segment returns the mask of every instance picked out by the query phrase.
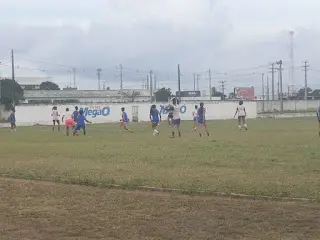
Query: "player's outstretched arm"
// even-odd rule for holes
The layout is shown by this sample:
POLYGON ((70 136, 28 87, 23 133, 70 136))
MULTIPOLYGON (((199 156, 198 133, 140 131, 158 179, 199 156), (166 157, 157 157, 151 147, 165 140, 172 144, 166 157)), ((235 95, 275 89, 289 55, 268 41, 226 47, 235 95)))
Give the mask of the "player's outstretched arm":
POLYGON ((237 107, 235 114, 234 113, 234 118, 235 118, 238 112, 238 108, 237 107))

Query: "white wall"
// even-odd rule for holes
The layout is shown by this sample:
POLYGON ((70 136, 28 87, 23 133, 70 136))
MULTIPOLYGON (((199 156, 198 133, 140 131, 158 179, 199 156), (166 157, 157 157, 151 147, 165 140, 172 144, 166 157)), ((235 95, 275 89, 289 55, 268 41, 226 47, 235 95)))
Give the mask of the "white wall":
MULTIPOLYGON (((283 103, 283 107, 284 111, 301 112, 308 111, 306 110, 312 111, 316 111, 320 105, 320 101, 318 100, 307 100, 309 101, 301 100, 294 100, 286 101, 286 99, 283 103)), ((264 101, 264 110, 263 107, 263 102, 261 101, 257 101, 257 111, 258 113, 267 112, 274 112, 274 109, 280 111, 280 101, 264 101)))
MULTIPOLYGON (((100 113, 103 108, 109 107, 110 111, 107 116, 98 115, 94 117, 88 114, 86 118, 94 123, 102 123, 119 122, 121 113, 121 107, 125 107, 130 119, 132 119, 132 110, 133 106, 138 106, 138 115, 139 121, 149 121, 150 104, 122 104, 102 105, 103 104, 78 106, 78 107, 91 109, 91 114, 94 112, 100 113)), ((30 125, 39 124, 43 125, 52 124, 52 118, 51 116, 52 106, 41 105, 39 106, 16 106, 16 113, 17 125, 30 125)), ((207 119, 209 120, 228 119, 233 118, 237 104, 237 102, 215 102, 217 103, 205 104, 205 108, 207 109, 207 119)), ((192 120, 192 112, 194 108, 194 104, 181 104, 181 120, 192 120)), ((257 118, 257 108, 255 102, 249 102, 245 105, 247 109, 248 118, 257 118)), ((70 108, 70 112, 74 110, 74 105, 62 106, 58 106, 58 111, 62 114, 65 110, 66 106, 70 108)), ((161 104, 157 104, 158 109, 161 111, 162 115, 166 115, 166 111, 161 106, 161 104)), ((104 113, 108 113, 106 109, 104 113)))

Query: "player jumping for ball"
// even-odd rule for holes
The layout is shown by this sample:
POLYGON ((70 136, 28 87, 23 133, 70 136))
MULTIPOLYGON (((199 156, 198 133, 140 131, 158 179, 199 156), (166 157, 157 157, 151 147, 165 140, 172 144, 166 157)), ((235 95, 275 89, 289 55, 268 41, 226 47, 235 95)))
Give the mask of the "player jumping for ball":
POLYGON ((238 104, 234 117, 235 118, 237 114, 238 116, 238 127, 240 131, 242 129, 242 125, 247 131, 248 127, 247 129, 246 119, 246 115, 247 115, 245 107, 243 105, 243 101, 241 101, 243 100, 239 101, 239 106, 238 104))

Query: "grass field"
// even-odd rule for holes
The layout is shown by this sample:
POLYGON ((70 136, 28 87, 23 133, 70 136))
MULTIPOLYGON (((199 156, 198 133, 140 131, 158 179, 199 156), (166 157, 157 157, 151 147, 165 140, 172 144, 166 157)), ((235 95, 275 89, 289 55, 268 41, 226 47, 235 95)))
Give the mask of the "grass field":
MULTIPOLYGON (((112 237, 99 239, 214 239, 242 239, 278 239, 283 236, 293 239, 294 234, 306 234, 303 239, 317 239, 314 234, 320 234, 315 226, 320 224, 320 205, 316 203, 309 205, 298 203, 278 203, 202 197, 174 196, 163 193, 150 193, 122 190, 99 189, 91 187, 109 184, 116 184, 126 189, 134 189, 140 186, 144 186, 182 189, 187 194, 198 195, 201 190, 209 195, 214 192, 233 193, 279 197, 320 199, 320 158, 318 128, 315 119, 291 119, 279 120, 248 120, 249 131, 239 131, 235 121, 219 121, 209 122, 210 137, 199 138, 192 130, 192 122, 182 122, 182 138, 169 139, 170 129, 165 122, 159 126, 160 136, 154 137, 148 124, 130 124, 135 133, 119 132, 117 124, 89 125, 87 136, 67 137, 61 132, 52 132, 49 127, 29 127, 19 128, 17 132, 10 132, 6 129, 0 129, 0 174, 2 178, 0 186, 10 197, 2 199, 1 212, 11 211, 14 216, 18 213, 12 209, 10 199, 16 198, 21 200, 28 211, 33 211, 39 203, 40 210, 25 219, 37 219, 42 207, 50 219, 68 217, 49 208, 59 208, 79 216, 83 207, 87 209, 86 213, 92 217, 91 221, 99 227, 111 226, 108 221, 103 225, 93 211, 98 208, 107 214, 113 209, 119 213, 119 223, 122 227, 129 224, 136 226, 144 224, 154 230, 126 228, 131 238, 126 238, 117 234, 112 237), (22 180, 43 180, 54 183, 69 183, 88 186, 51 185, 43 182, 31 183, 22 180), (218 222, 207 221, 210 215, 205 208, 220 216, 218 222), (97 202, 92 200, 95 196, 105 202, 119 202, 116 207, 97 202), (138 200, 132 205, 127 205, 128 198, 138 200), (134 223, 123 216, 130 214, 134 223), (165 208, 157 199, 167 203, 165 208), (93 205, 87 206, 87 201, 94 201, 93 205), (150 226, 150 217, 156 224, 150 226), (13 177, 20 180, 7 180, 13 177), (171 219, 181 217, 180 221, 171 219), (175 233, 172 223, 177 227, 175 233), (70 199, 63 205, 66 198, 70 199), (193 226, 197 228, 186 230, 193 226), (270 220, 274 217, 279 220, 270 220), (298 221, 300 217, 305 220, 298 221), (285 218, 282 214, 288 214, 285 218)), ((79 228, 85 219, 81 219, 77 226, 71 221, 68 229, 64 231, 72 234, 64 238, 60 235, 55 235, 61 239, 78 239, 79 235, 72 235, 73 227, 79 228)), ((8 218, 8 226, 2 227, 10 229, 16 225, 23 225, 23 229, 29 226, 14 217, 2 216, 2 220, 8 218)), ((53 220, 51 230, 63 235, 63 226, 53 220)), ((16 231, 5 231, 8 239, 18 239, 15 234, 23 234, 16 231)), ((83 239, 89 239, 94 233, 87 230, 83 239)), ((37 234, 29 239, 40 239, 37 234)), ((103 236, 104 231, 95 229, 103 236)), ((43 234, 52 235, 44 230, 43 234)), ((117 232, 117 226, 112 232, 117 232)), ((98 239, 97 235, 92 239, 98 239)))

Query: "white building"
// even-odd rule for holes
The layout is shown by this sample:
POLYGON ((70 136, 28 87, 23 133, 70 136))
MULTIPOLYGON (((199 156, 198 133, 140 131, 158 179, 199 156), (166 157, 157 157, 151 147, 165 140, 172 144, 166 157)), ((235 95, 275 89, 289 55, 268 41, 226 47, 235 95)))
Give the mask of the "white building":
POLYGON ((123 90, 101 90, 103 91, 95 90, 24 90, 25 103, 34 104, 40 104, 42 103, 47 104, 60 102, 61 103, 101 103, 134 102, 150 102, 150 90, 142 89, 125 89, 123 90))

